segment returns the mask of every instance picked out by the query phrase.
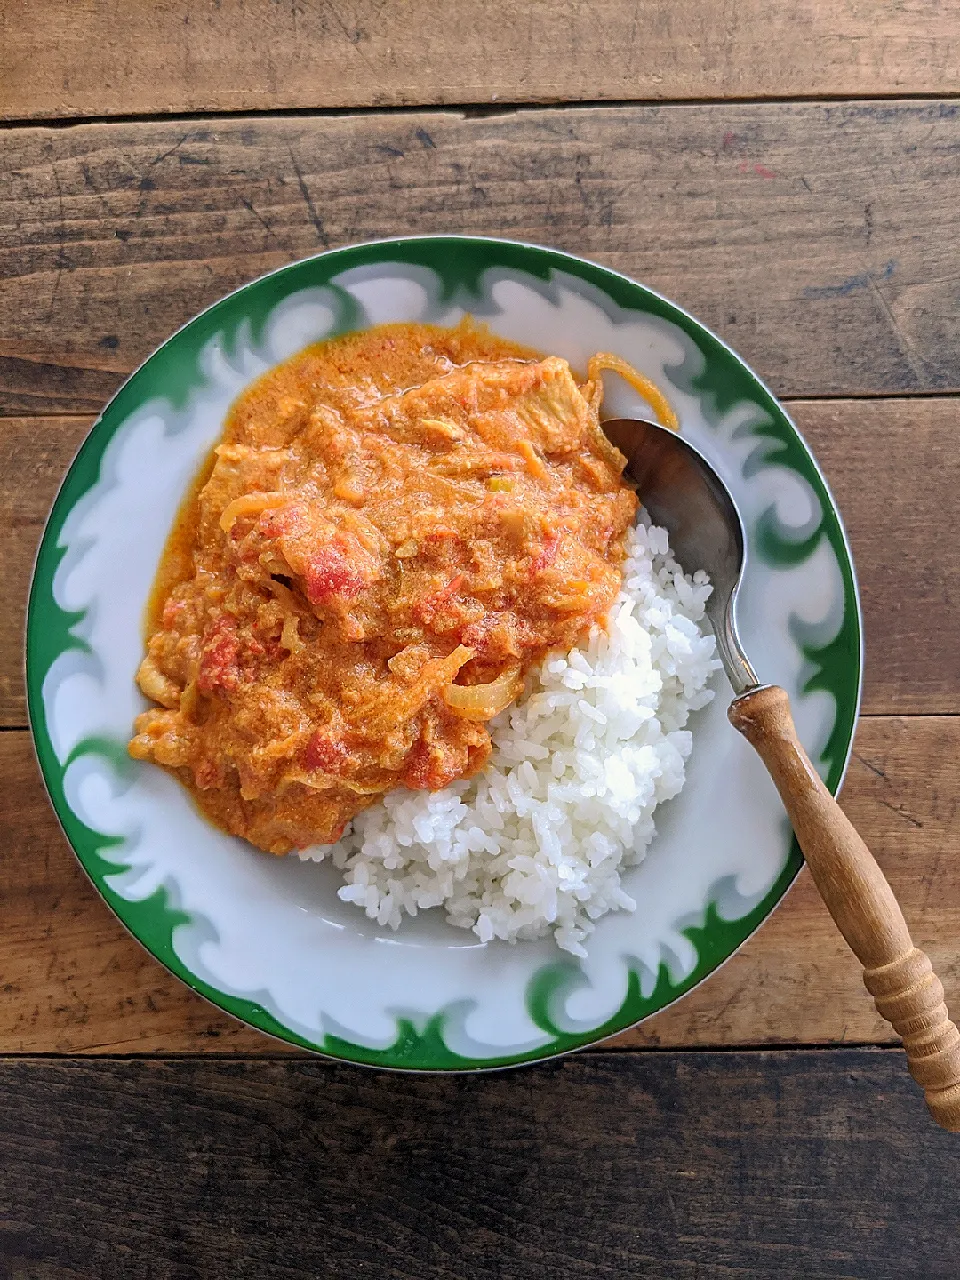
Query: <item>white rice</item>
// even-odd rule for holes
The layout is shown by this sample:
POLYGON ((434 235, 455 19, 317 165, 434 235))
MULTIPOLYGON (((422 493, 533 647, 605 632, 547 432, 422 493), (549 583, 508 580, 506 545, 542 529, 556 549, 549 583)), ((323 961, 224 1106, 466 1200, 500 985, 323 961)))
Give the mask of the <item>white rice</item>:
POLYGON ((339 898, 356 904, 381 925, 398 928, 404 915, 442 906, 450 923, 474 931, 482 941, 529 939, 552 933, 559 947, 580 956, 597 919, 613 909, 634 911, 637 903, 621 887, 620 870, 639 864, 655 834, 654 808, 680 791, 691 746, 687 717, 714 697, 707 683, 718 666, 713 635, 701 627, 710 586, 704 573, 685 576, 670 554, 666 531, 639 523, 628 535, 622 590, 611 611, 606 630, 594 629, 583 647, 549 658, 529 678, 520 700, 491 723, 493 754, 481 774, 433 793, 398 789, 358 816, 338 845, 309 849, 299 856, 316 860, 329 856, 345 875, 339 898))

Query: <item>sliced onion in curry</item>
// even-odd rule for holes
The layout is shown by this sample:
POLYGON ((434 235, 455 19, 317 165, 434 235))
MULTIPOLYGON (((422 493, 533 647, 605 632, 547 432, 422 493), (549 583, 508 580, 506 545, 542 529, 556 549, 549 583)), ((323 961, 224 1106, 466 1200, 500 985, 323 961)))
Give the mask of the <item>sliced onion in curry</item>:
POLYGON ((623 536, 636 511, 636 497, 621 476, 625 460, 600 430, 601 372, 613 370, 643 394, 665 426, 676 421, 661 393, 616 356, 602 353, 590 361, 585 385, 559 357, 541 357, 466 321, 454 331, 402 324, 340 337, 295 355, 246 389, 230 414, 221 441, 191 488, 159 571, 140 686, 155 704, 138 719, 130 754, 177 770, 204 812, 220 826, 273 853, 338 840, 345 824, 377 796, 401 786, 436 790, 483 767, 492 746, 487 724, 521 695, 525 674, 551 650, 570 651, 609 607, 619 586, 623 536), (304 764, 290 742, 332 716, 349 750, 349 770, 304 764), (474 660, 486 683, 458 684, 463 667, 474 660))
POLYGON ((382 704, 375 704, 364 707, 365 728, 369 729, 379 729, 412 717, 436 694, 448 686, 462 667, 475 657, 475 649, 461 644, 448 657, 428 661, 411 687, 398 698, 395 693, 382 704))
POLYGON ((288 505, 291 500, 291 496, 280 493, 252 493, 238 497, 230 502, 221 513, 219 522, 222 530, 229 533, 237 519, 243 516, 259 514, 266 510, 275 509, 288 505))
POLYGON ((448 684, 443 691, 443 698, 446 705, 454 714, 468 718, 489 720, 507 708, 517 697, 522 687, 522 677, 518 666, 506 671, 489 683, 470 685, 448 684))
POLYGON ((651 407, 661 425, 676 432, 679 428, 678 419, 668 400, 652 381, 640 373, 624 359, 612 353, 602 352, 594 355, 588 363, 588 384, 584 389, 584 393, 596 408, 601 397, 598 393, 601 387, 600 375, 604 370, 616 373, 644 398, 651 407))

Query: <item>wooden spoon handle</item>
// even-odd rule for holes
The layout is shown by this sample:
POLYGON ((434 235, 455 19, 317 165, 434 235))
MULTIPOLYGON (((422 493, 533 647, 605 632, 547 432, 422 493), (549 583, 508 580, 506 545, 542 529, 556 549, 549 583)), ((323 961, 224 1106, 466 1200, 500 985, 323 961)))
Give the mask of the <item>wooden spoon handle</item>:
POLYGON ((864 967, 864 981, 880 1013, 902 1037, 911 1073, 924 1092, 932 1116, 946 1129, 960 1133, 960 1034, 948 1016, 942 987, 926 954, 914 947, 899 904, 876 861, 815 770, 798 739, 786 691, 773 685, 746 692, 731 704, 728 718, 756 749, 774 780, 818 889, 834 921, 864 967))

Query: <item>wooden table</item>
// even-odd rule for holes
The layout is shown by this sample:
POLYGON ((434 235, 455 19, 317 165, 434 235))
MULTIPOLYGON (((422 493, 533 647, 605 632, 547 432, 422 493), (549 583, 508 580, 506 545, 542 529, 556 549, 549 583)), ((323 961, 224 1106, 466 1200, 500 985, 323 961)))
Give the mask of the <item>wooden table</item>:
POLYGON ((555 244, 621 269, 677 300, 727 338, 785 400, 822 462, 848 524, 862 584, 868 654, 864 709, 843 801, 897 889, 910 922, 960 1008, 960 112, 960 0, 671 0, 491 0, 463 7, 435 0, 168 0, 162 5, 117 0, 0 2, 0 533, 4 565, 0 634, 1 861, 0 866, 0 1275, 15 1277, 538 1277, 957 1277, 959 1142, 935 1129, 806 875, 747 946, 692 996, 609 1045, 562 1062, 479 1078, 414 1079, 338 1067, 284 1048, 191 995, 127 936, 84 879, 42 793, 26 728, 21 668, 24 599, 35 547, 55 488, 94 415, 126 374, 173 328, 242 281, 319 248, 397 232, 497 233, 555 244))

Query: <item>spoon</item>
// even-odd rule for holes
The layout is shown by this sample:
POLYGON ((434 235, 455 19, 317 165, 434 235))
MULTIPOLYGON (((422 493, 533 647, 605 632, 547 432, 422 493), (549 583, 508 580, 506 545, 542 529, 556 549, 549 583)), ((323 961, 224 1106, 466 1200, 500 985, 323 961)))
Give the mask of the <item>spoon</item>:
POLYGON ((729 490, 700 452, 673 431, 644 420, 619 419, 602 422, 604 433, 627 458, 626 470, 654 524, 666 528, 675 557, 687 572, 705 569, 714 588, 705 610, 716 634, 718 652, 735 695, 728 718, 757 751, 775 783, 815 883, 835 923, 864 968, 863 979, 880 1013, 902 1038, 912 1076, 923 1089, 930 1113, 943 1128, 960 1133, 960 1034, 948 1016, 943 989, 926 954, 914 946, 898 902, 876 861, 817 773, 798 738, 785 690, 761 682, 742 647, 737 628, 736 599, 748 557, 742 518, 729 490))

